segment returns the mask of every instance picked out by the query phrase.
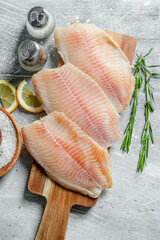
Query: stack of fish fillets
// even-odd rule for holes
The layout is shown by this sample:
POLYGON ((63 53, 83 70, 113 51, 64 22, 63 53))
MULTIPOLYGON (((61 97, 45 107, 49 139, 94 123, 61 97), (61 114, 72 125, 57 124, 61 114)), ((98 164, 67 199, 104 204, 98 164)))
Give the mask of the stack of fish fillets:
POLYGON ((24 142, 28 150, 35 159, 56 182, 71 190, 77 191, 95 198, 99 196, 103 189, 112 187, 111 168, 111 164, 107 148, 111 146, 113 142, 118 141, 120 137, 120 118, 119 113, 125 110, 130 100, 132 92, 134 88, 135 80, 131 72, 131 68, 128 59, 119 47, 107 33, 93 24, 88 24, 74 23, 66 27, 55 28, 54 33, 55 44, 65 64, 58 68, 43 70, 32 76, 32 82, 36 93, 45 110, 48 115, 41 119, 23 127, 22 134, 24 142))

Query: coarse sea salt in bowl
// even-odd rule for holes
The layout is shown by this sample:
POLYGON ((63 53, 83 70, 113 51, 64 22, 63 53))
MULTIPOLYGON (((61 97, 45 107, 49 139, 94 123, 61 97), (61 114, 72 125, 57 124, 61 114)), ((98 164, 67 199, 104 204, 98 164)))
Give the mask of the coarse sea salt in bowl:
POLYGON ((2 177, 4 175, 13 167, 17 160, 20 154, 22 144, 20 131, 18 126, 16 122, 12 116, 6 110, 1 107, 0 108, 0 177, 2 177))

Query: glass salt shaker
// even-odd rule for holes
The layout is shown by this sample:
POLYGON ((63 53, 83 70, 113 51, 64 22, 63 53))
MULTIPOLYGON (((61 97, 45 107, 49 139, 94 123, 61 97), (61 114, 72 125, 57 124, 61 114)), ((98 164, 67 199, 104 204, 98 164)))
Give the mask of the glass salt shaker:
POLYGON ((18 56, 19 62, 22 68, 29 71, 37 71, 41 69, 45 64, 47 60, 47 54, 45 48, 40 44, 34 41, 30 40, 24 40, 20 45, 18 49, 18 56))
POLYGON ((27 15, 26 26, 27 29, 30 34, 31 35, 36 38, 38 39, 42 39, 47 37, 52 33, 55 26, 55 22, 51 15, 43 8, 39 6, 38 6, 31 8, 27 15))

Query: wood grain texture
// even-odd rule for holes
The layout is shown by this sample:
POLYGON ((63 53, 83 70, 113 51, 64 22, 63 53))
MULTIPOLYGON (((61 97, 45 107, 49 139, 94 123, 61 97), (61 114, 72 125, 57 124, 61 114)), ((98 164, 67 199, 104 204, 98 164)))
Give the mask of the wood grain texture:
MULTIPOLYGON (((17 139, 16 150, 11 160, 8 164, 1 168, 0 169, 0 177, 4 176, 15 164, 18 159, 19 155, 20 155, 22 143, 20 131, 18 126, 15 120, 10 113, 7 112, 4 108, 0 107, 0 111, 2 111, 9 117, 13 124, 15 128, 17 139)), ((3 137, 2 133, 0 131, 0 144, 1 146, 1 141, 3 137)))
MULTIPOLYGON (((65 237, 70 210, 73 205, 82 205, 86 207, 91 207, 96 203, 97 199, 93 199, 87 196, 84 196, 78 193, 67 190, 57 184, 48 178, 43 171, 37 164, 33 164, 28 184, 28 188, 31 192, 45 196, 47 200, 46 208, 45 209, 39 229, 35 240, 61 240, 65 239, 65 237)), ((133 59, 135 52, 137 41, 134 37, 132 37, 117 33, 113 32, 107 31, 114 40, 118 43, 122 50, 126 54, 131 64, 133 59)), ((64 64, 61 60, 59 65, 64 64)))
POLYGON ((111 31, 105 30, 113 39, 116 43, 117 42, 120 47, 125 54, 128 58, 130 62, 131 65, 134 57, 134 56, 133 52, 134 54, 136 49, 137 43, 137 39, 136 41, 135 37, 125 35, 118 33, 115 34, 115 33, 111 31))

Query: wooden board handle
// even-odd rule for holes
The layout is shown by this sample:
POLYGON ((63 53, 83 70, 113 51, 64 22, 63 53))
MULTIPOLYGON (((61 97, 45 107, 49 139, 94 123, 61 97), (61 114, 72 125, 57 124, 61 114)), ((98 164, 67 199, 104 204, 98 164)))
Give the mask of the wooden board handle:
POLYGON ((65 238, 68 220, 70 212, 70 210, 72 206, 70 195, 60 187, 52 182, 51 186, 48 192, 46 208, 45 209, 40 225, 36 238, 36 240, 64 240, 65 238))

